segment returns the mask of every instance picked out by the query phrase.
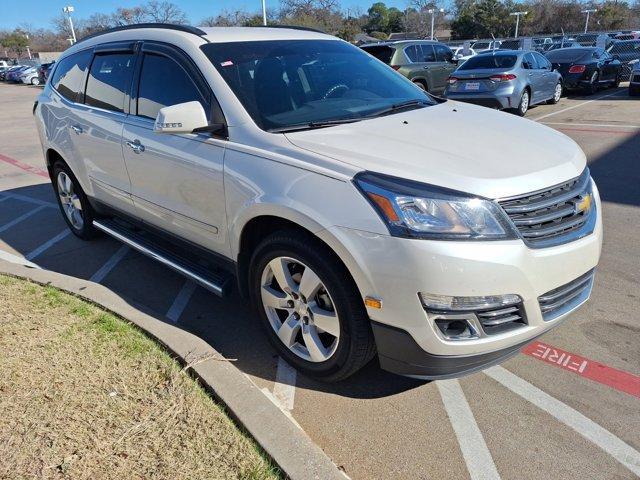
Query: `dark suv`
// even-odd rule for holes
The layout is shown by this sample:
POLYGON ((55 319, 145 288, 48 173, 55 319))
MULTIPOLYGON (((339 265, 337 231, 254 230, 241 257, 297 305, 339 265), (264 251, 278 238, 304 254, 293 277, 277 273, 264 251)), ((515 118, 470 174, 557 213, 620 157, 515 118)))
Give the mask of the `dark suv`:
POLYGON ((456 63, 453 59, 453 52, 448 46, 434 41, 422 40, 405 40, 393 42, 386 42, 374 44, 364 45, 361 48, 401 73, 422 88, 432 93, 438 94, 443 93, 449 76, 456 68, 456 63))

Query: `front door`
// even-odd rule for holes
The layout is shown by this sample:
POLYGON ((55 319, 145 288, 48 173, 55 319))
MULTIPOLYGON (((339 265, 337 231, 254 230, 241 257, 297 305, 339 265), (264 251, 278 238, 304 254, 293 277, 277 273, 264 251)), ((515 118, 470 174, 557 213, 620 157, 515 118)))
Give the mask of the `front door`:
POLYGON ((192 101, 199 101, 209 115, 215 115, 220 110, 211 108, 215 101, 207 84, 201 75, 182 53, 166 45, 145 42, 142 48, 140 66, 134 82, 131 103, 131 114, 125 122, 123 134, 123 147, 125 160, 131 180, 133 198, 138 214, 145 222, 217 253, 228 254, 229 247, 226 232, 226 215, 223 176, 223 164, 226 141, 203 134, 167 134, 155 133, 153 129, 154 121, 160 108, 192 101))

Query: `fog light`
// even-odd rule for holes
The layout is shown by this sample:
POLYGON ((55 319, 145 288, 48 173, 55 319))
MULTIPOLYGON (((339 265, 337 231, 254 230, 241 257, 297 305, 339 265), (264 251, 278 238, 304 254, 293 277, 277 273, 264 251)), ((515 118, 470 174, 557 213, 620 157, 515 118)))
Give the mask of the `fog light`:
POLYGON ((446 339, 455 340, 473 339, 479 337, 478 334, 469 322, 464 319, 450 319, 440 318, 435 320, 435 323, 446 339))
POLYGON ((420 292, 419 295, 425 308, 430 310, 463 311, 470 311, 496 308, 509 305, 516 304, 522 301, 521 297, 515 294, 511 294, 487 296, 453 296, 439 295, 420 292))

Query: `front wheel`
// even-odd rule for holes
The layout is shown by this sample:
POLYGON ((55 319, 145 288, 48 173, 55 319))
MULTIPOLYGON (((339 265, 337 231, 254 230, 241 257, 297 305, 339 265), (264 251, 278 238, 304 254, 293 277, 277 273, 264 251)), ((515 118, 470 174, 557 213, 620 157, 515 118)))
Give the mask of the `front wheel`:
POLYGON ((621 81, 621 77, 620 73, 618 73, 613 83, 612 84, 612 88, 618 88, 620 85, 621 81))
POLYGON ((560 101, 563 91, 562 85, 561 82, 558 82, 555 87, 553 97, 546 103, 551 104, 556 104, 560 101))
POLYGON ((37 86, 40 85, 40 81, 39 78, 35 77, 31 79, 31 85, 37 86))
POLYGON ((61 162, 57 162, 53 168, 53 185, 57 198, 59 206, 63 214, 65 220, 72 233, 81 239, 88 240, 96 236, 97 231, 92 224, 94 216, 91 206, 77 179, 73 174, 67 165, 61 162))
POLYGON ((257 247, 252 257, 249 276, 251 301, 267 332, 269 338, 281 357, 294 367, 310 377, 329 382, 341 380, 353 374, 371 360, 375 352, 374 342, 368 317, 358 290, 345 267, 326 246, 312 237, 296 231, 285 230, 270 235, 257 247))

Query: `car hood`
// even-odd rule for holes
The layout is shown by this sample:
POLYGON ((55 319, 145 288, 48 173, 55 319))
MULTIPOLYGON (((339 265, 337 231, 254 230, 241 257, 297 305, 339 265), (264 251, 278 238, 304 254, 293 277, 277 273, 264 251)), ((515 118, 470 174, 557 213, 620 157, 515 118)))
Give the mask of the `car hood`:
POLYGON ((448 101, 438 105, 353 123, 319 129, 287 133, 287 138, 296 146, 351 165, 358 169, 386 174, 431 184, 490 198, 502 198, 542 189, 578 176, 586 166, 585 155, 575 142, 566 136, 546 126, 502 112, 459 102, 448 101))

